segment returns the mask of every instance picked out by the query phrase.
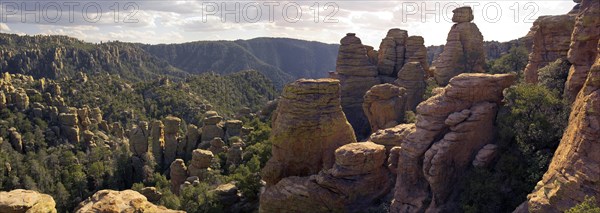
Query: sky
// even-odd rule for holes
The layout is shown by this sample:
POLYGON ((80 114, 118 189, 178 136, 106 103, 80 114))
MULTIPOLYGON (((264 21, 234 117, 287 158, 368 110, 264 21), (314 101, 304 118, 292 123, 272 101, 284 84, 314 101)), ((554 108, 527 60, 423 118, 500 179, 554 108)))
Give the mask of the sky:
POLYGON ((155 44, 164 43, 181 43, 202 40, 225 40, 248 39, 259 37, 284 37, 332 43, 336 43, 349 32, 356 33, 363 43, 377 48, 388 30, 392 28, 400 28, 408 31, 409 35, 423 36, 427 45, 439 45, 445 43, 448 32, 453 24, 451 20, 453 8, 467 5, 473 7, 475 22, 486 40, 507 41, 526 35, 536 18, 543 15, 564 15, 576 5, 572 0, 494 1, 390 1, 382 0, 360 1, 351 0, 339 1, 249 1, 172 1, 162 0, 130 1, 113 0, 59 1, 46 0, 40 1, 21 1, 1 0, 0 5, 0 32, 33 35, 41 34, 66 35, 90 42, 123 41, 155 44))

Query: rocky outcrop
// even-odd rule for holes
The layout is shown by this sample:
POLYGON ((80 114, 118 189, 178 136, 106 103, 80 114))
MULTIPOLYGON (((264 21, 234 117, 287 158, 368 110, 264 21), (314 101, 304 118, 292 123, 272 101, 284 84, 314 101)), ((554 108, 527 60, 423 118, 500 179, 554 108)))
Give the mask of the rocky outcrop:
POLYGON ((129 134, 130 146, 130 150, 134 155, 141 156, 148 152, 148 126, 146 122, 141 122, 139 126, 134 126, 134 128, 130 130, 129 134))
MULTIPOLYGON (((378 75, 377 67, 370 63, 367 55, 367 51, 359 38, 353 33, 348 33, 345 37, 341 39, 336 67, 336 73, 332 76, 340 80, 341 94, 341 104, 343 111, 346 115, 348 120, 354 129, 356 134, 360 137, 366 136, 370 133, 368 120, 364 113, 362 108, 363 98, 366 92, 373 86, 380 83, 378 75)), ((382 54, 380 50, 380 56, 382 54)))
POLYGON ((396 76, 399 69, 403 66, 404 62, 406 47, 405 47, 408 36, 408 31, 395 28, 389 30, 386 36, 380 44, 378 54, 377 67, 379 75, 390 76, 396 76))
POLYGON ((301 79, 286 85, 279 100, 277 109, 273 116, 271 136, 272 146, 272 156, 262 170, 262 178, 270 185, 276 184, 281 179, 290 176, 306 176, 318 173, 322 169, 330 169, 334 163, 334 150, 345 144, 356 142, 353 130, 345 117, 340 104, 340 84, 338 80, 332 79, 301 79))
POLYGON ((259 212, 363 212, 372 205, 374 201, 387 193, 392 186, 386 167, 383 165, 386 157, 384 147, 370 142, 362 142, 360 143, 351 143, 338 148, 335 152, 335 163, 333 167, 323 171, 318 174, 307 177, 301 177, 295 176, 284 178, 275 185, 266 189, 261 195, 259 212))
POLYGON ((9 127, 10 139, 10 143, 15 151, 22 153, 23 151, 23 146, 22 135, 18 132, 16 128, 12 127, 10 129, 9 127))
POLYGON ((448 35, 447 42, 442 53, 440 55, 437 60, 432 63, 436 67, 434 75, 436 82, 441 86, 446 86, 451 78, 462 73, 471 73, 484 72, 485 60, 485 55, 483 47, 483 37, 477 26, 473 23, 471 23, 473 15, 471 7, 463 7, 453 10, 454 15, 452 19, 456 24, 453 25, 448 35))
POLYGON ((423 63, 417 62, 410 62, 406 63, 398 73, 397 80, 393 83, 399 86, 406 89, 406 100, 405 107, 404 111, 412 111, 416 110, 417 105, 422 102, 423 98, 427 85, 425 81, 426 74, 422 66, 423 63))
POLYGON ((170 165, 170 173, 171 191, 175 194, 179 195, 180 187, 181 184, 183 184, 188 176, 188 170, 183 160, 181 159, 175 159, 170 165))
POLYGON ((181 119, 173 116, 167 116, 164 120, 164 137, 165 141, 164 152, 164 165, 169 165, 176 159, 177 155, 177 151, 179 144, 179 131, 181 119))
POLYGON ((225 133, 223 129, 223 124, 220 122, 224 119, 222 117, 218 115, 216 111, 209 111, 205 113, 205 117, 203 121, 204 125, 202 129, 201 141, 204 142, 213 140, 215 138, 224 138, 225 133))
POLYGON ((392 149, 390 159, 398 162, 390 162, 390 168, 396 168, 397 179, 391 208, 391 212, 421 212, 425 210, 435 212, 447 212, 456 211, 454 191, 459 189, 460 177, 469 167, 478 151, 487 144, 492 142, 497 105, 502 99, 502 90, 514 83, 516 76, 512 74, 492 75, 484 74, 460 74, 452 79, 446 87, 439 91, 436 95, 421 103, 417 108, 417 123, 397 126, 391 130, 378 132, 379 137, 374 137, 370 140, 386 141, 389 145, 390 139, 397 140, 395 144, 400 144, 399 149, 392 149))
MULTIPOLYGON (((421 66, 424 71, 427 72, 429 71, 429 66, 427 60, 427 49, 424 45, 424 38, 420 36, 411 36, 407 38, 406 43, 406 50, 404 62, 404 66, 409 63, 412 62, 416 62, 420 63, 421 66)), ((400 68, 396 71, 397 73, 400 69, 400 68)))
POLYGON ((57 211, 55 208, 56 204, 53 198, 49 195, 40 193, 35 191, 20 189, 16 189, 8 192, 0 192, 0 212, 7 213, 56 213, 57 211))
MULTIPOLYGON (((586 82, 573 103, 568 125, 547 171, 532 193, 528 195, 528 212, 562 212, 583 201, 586 196, 600 197, 600 151, 600 108, 600 56, 598 56, 588 75, 586 82)), ((596 199, 597 204, 600 205, 600 200, 596 199)), ((597 42, 598 47, 600 51, 600 42, 597 42)))
POLYGON ((78 121, 77 114, 75 113, 60 113, 59 116, 61 134, 65 136, 70 143, 78 143, 80 138, 80 134, 79 136, 80 130, 78 125, 78 121))
POLYGON ((221 138, 217 137, 210 141, 210 145, 209 150, 210 151, 215 155, 217 155, 220 153, 224 152, 226 149, 225 143, 221 138))
POLYGON ((228 148, 227 153, 226 165, 229 166, 234 165, 236 166, 240 164, 242 160, 242 151, 243 153, 242 143, 232 143, 230 147, 228 148))
POLYGON ((475 158, 475 160, 473 160, 472 165, 475 167, 485 167, 489 165, 494 159, 495 158, 498 151, 498 146, 494 144, 488 144, 482 148, 477 154, 475 158))
POLYGON ((150 133, 151 141, 151 145, 152 153, 157 163, 162 164, 164 159, 163 155, 164 145, 165 147, 164 132, 164 126, 161 120, 156 120, 152 122, 151 127, 150 133))
POLYGON ((243 122, 239 120, 227 120, 225 123, 225 130, 226 128, 225 135, 225 139, 226 137, 229 142, 229 138, 233 137, 237 137, 241 136, 241 130, 243 126, 243 122))
POLYGON ((566 57, 571 39, 571 34, 573 30, 574 18, 572 15, 560 15, 558 16, 540 16, 534 23, 529 34, 532 34, 533 45, 529 57, 528 63, 524 71, 525 79, 527 83, 538 83, 538 69, 539 69, 560 58, 566 57))
POLYGON ((183 213, 183 211, 172 210, 162 206, 157 206, 147 200, 148 199, 138 192, 131 190, 118 191, 110 190, 100 190, 86 200, 80 203, 76 211, 78 213, 106 213, 129 212, 153 212, 176 213, 183 213))
POLYGON ((198 129, 199 128, 192 124, 189 124, 186 132, 185 143, 179 145, 184 145, 185 149, 184 153, 183 155, 185 160, 187 160, 192 159, 193 151, 197 148, 198 142, 200 139, 200 134, 198 129))
POLYGON ((189 176, 196 176, 200 178, 203 177, 207 170, 211 165, 214 158, 214 156, 212 152, 211 151, 199 149, 195 149, 193 152, 191 162, 190 160, 190 165, 188 169, 189 176))
POLYGON ((582 0, 580 4, 580 12, 575 19, 574 28, 571 38, 570 47, 567 56, 569 61, 572 65, 569 71, 569 75, 565 87, 565 93, 568 98, 573 101, 585 82, 589 69, 594 62, 594 58, 597 54, 596 44, 600 37, 600 2, 593 0, 582 0))
POLYGON ((372 87, 365 95, 364 99, 363 108, 371 126, 371 130, 374 131, 381 129, 389 128, 395 126, 404 121, 406 98, 406 94, 405 89, 391 84, 381 84, 372 87))

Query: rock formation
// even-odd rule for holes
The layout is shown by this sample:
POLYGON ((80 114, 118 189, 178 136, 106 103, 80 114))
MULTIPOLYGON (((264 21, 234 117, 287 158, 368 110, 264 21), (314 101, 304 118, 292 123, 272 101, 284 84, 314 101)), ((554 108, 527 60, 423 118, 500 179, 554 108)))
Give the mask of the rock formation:
POLYGON ((78 121, 77 114, 75 113, 60 113, 59 118, 59 120, 61 124, 60 131, 61 129, 61 134, 65 136, 70 143, 78 143, 80 138, 80 134, 79 136, 80 130, 78 125, 78 121))
POLYGON ((398 159, 397 163, 390 161, 390 168, 397 168, 396 172, 397 176, 394 197, 391 208, 391 212, 421 212, 426 210, 434 212, 455 211, 453 191, 460 190, 457 183, 461 181, 460 176, 471 164, 476 153, 487 144, 492 142, 495 116, 498 103, 502 100, 502 90, 514 83, 516 76, 512 74, 492 75, 484 74, 461 74, 451 79, 449 84, 434 96, 423 102, 417 108, 417 123, 396 126, 391 130, 384 130, 377 133, 371 140, 384 142, 389 145, 393 139, 400 144, 400 149, 392 148, 390 159, 398 159))
POLYGON ((146 122, 142 122, 139 126, 135 126, 130 130, 129 134, 130 146, 130 150, 134 155, 141 156, 148 152, 148 127, 146 122))
MULTIPOLYGON (((600 205, 600 200, 596 199, 600 196, 600 151, 600 108, 600 54, 589 72, 586 82, 573 103, 568 125, 547 171, 532 193, 528 197, 528 212, 562 212, 583 201, 586 196, 594 196, 598 205, 600 205)), ((600 42, 597 41, 598 48, 600 51, 600 42)))
POLYGON ((221 138, 217 137, 210 141, 210 145, 209 150, 210 151, 215 155, 217 155, 222 152, 224 152, 226 147, 225 144, 225 143, 221 138))
POLYGON ((242 160, 242 151, 243 153, 242 143, 232 143, 232 145, 228 148, 227 153, 227 157, 226 164, 227 166, 234 165, 236 166, 240 164, 242 160))
POLYGON ((533 39, 533 45, 529 57, 528 63, 524 71, 525 79, 527 83, 538 83, 538 69, 539 69, 560 58, 566 57, 571 39, 571 33, 573 32, 574 18, 572 15, 560 15, 558 16, 541 16, 534 22, 530 33, 533 39))
POLYGON ((336 68, 335 78, 339 79, 341 87, 341 105, 346 116, 358 136, 363 137, 369 135, 369 124, 362 108, 363 98, 366 92, 373 86, 380 83, 378 75, 377 67, 370 63, 367 55, 367 51, 359 38, 353 33, 348 33, 345 37, 341 39, 337 61, 336 68))
POLYGON ((164 134, 165 141, 164 152, 163 151, 164 157, 164 165, 170 165, 174 161, 177 156, 177 151, 179 144, 179 136, 178 132, 180 127, 181 119, 173 116, 168 116, 163 120, 165 121, 164 134))
POLYGON ((487 144, 480 150, 478 152, 476 156, 474 161, 472 163, 473 166, 478 167, 485 167, 489 165, 493 160, 496 155, 498 150, 498 146, 494 144, 487 144))
POLYGON ((0 212, 11 213, 56 213, 57 211, 55 208, 56 204, 54 200, 50 195, 39 193, 35 191, 20 189, 16 189, 9 192, 0 192, 0 212))
POLYGON ((163 156, 163 152, 165 144, 164 135, 164 126, 163 124, 160 120, 152 121, 150 133, 151 141, 151 145, 152 153, 155 159, 155 160, 158 164, 162 164, 164 159, 163 156))
POLYGON ((147 200, 148 199, 138 192, 131 190, 118 191, 110 190, 100 190, 86 200, 80 203, 75 213, 93 213, 116 212, 150 212, 173 213, 183 213, 183 211, 172 210, 162 206, 157 206, 147 200))
POLYGON ((224 138, 225 133, 223 129, 223 124, 220 122, 224 119, 222 117, 218 115, 216 111, 209 111, 205 113, 205 117, 203 121, 204 125, 202 128, 201 142, 211 141, 215 138, 224 138))
POLYGON ((192 158, 192 152, 197 148, 198 142, 200 139, 200 134, 198 129, 199 128, 192 124, 189 124, 186 132, 185 143, 185 147, 184 160, 188 160, 192 158))
POLYGON ((187 168, 183 160, 181 159, 175 159, 170 165, 170 173, 171 191, 175 194, 179 195, 179 193, 180 185, 183 184, 188 176, 187 168))
POLYGON ((10 143, 15 151, 22 153, 23 152, 23 148, 22 135, 18 132, 16 128, 12 127, 10 129, 9 127, 10 137, 10 143))
MULTIPOLYGON (((403 66, 411 62, 419 62, 422 68, 425 72, 428 72, 429 68, 429 66, 427 60, 427 49, 424 45, 424 38, 420 36, 411 36, 407 38, 406 43, 406 51, 405 55, 404 64, 403 66)), ((400 69, 400 68, 396 71, 397 73, 400 69)))
POLYGON ((272 146, 272 156, 263 169, 262 178, 270 185, 276 184, 281 179, 290 176, 306 176, 318 173, 322 169, 330 169, 334 163, 334 150, 345 144, 356 142, 353 130, 345 117, 340 104, 340 84, 338 80, 330 79, 301 79, 286 85, 279 100, 277 109, 273 116, 271 136, 272 146))
POLYGON ((384 163, 386 156, 384 147, 370 142, 363 142, 359 143, 351 143, 338 148, 335 152, 335 163, 333 167, 322 171, 316 175, 302 177, 294 176, 284 178, 275 185, 267 188, 261 195, 259 212, 364 212, 366 208, 371 206, 375 200, 386 194, 392 186, 391 181, 384 163))
POLYGON ((188 169, 189 176, 196 176, 200 178, 204 176, 205 172, 211 165, 214 158, 214 156, 212 152, 207 150, 197 149, 193 150, 192 159, 190 162, 190 165, 188 169))
POLYGON ((598 52, 595 46, 600 37, 600 2, 593 0, 582 0, 580 4, 580 11, 575 20, 573 34, 572 32, 570 47, 567 56, 569 61, 572 65, 569 71, 568 79, 565 85, 565 93, 568 98, 573 101, 584 84, 589 69, 594 62, 594 58, 598 52))
POLYGON ((381 41, 378 53, 377 67, 379 75, 390 76, 392 77, 397 75, 398 70, 400 70, 404 63, 406 47, 405 47, 408 36, 408 31, 396 28, 388 30, 386 37, 381 41))
POLYGON ((416 110, 417 105, 422 102, 425 91, 427 86, 425 80, 426 74, 422 66, 423 63, 417 62, 407 62, 398 73, 398 77, 394 84, 401 87, 406 89, 406 100, 405 107, 404 111, 412 111, 416 110))
POLYGON ((453 10, 454 15, 452 19, 456 24, 453 25, 448 35, 447 42, 442 53, 440 55, 437 60, 432 63, 436 67, 434 75, 436 82, 441 86, 446 86, 451 78, 462 73, 467 73, 484 72, 485 60, 485 53, 483 47, 483 37, 477 26, 471 22, 473 18, 471 7, 461 7, 453 10))
POLYGON ((404 117, 406 100, 406 94, 405 89, 391 84, 381 84, 372 87, 365 95, 364 99, 363 108, 371 126, 371 130, 374 132, 378 130, 393 127, 404 121, 404 117))
POLYGON ((243 122, 239 120, 227 120, 225 123, 225 130, 226 128, 225 135, 225 139, 226 137, 229 142, 229 138, 238 136, 237 137, 241 136, 241 131, 243 124, 243 122))

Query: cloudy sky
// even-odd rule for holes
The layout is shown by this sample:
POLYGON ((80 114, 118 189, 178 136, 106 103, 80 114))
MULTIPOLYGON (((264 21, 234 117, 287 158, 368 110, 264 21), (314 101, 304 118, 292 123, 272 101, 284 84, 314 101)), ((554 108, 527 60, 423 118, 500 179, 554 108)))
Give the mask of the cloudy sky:
POLYGON ((389 28, 399 28, 408 30, 409 34, 424 36, 426 45, 436 45, 445 43, 446 36, 452 25, 451 18, 453 9, 460 6, 468 5, 472 6, 477 24, 486 40, 508 41, 525 35, 536 18, 542 15, 552 15, 565 14, 575 5, 571 0, 495 1, 389 1, 382 0, 368 1, 347 0, 343 1, 202 1, 169 1, 163 0, 129 1, 110 0, 94 1, 19 1, 1 0, 0 5, 0 32, 23 34, 50 34, 67 35, 91 42, 119 40, 120 41, 150 43, 178 43, 201 40, 225 40, 248 39, 259 37, 287 37, 331 43, 337 43, 348 32, 354 32, 362 39, 363 43, 377 47, 389 28))

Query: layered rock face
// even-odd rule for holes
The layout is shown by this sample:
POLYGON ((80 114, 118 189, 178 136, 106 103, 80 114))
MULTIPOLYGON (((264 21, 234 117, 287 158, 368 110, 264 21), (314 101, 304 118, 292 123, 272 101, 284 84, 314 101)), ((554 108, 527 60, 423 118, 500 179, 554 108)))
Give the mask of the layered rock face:
POLYGON ((565 94, 571 101, 574 100, 580 90, 585 82, 589 68, 594 62, 594 58, 598 52, 595 46, 600 37, 600 2, 593 0, 582 0, 580 4, 580 12, 577 16, 575 21, 573 33, 572 32, 570 47, 567 56, 569 61, 572 65, 569 71, 569 75, 565 87, 565 94))
POLYGON ((421 103, 417 108, 417 120, 415 124, 406 124, 395 127, 391 131, 383 130, 377 133, 371 140, 384 142, 388 144, 400 144, 399 148, 391 149, 390 168, 396 168, 397 177, 395 190, 391 208, 391 212, 421 212, 425 210, 435 212, 455 211, 456 207, 454 193, 461 180, 461 176, 469 167, 480 149, 493 141, 494 124, 498 104, 502 99, 502 90, 514 83, 516 76, 512 74, 493 75, 483 74, 460 74, 452 79, 447 86, 440 91, 433 97, 421 103))
POLYGON ((525 81, 528 83, 538 83, 538 69, 539 69, 560 58, 566 57, 571 39, 571 34, 573 30, 574 18, 572 15, 561 15, 559 16, 540 16, 534 23, 529 34, 532 34, 533 45, 529 57, 528 63, 524 71, 525 77, 525 81))
POLYGON ((173 116, 169 116, 165 118, 164 137, 165 142, 164 151, 164 165, 169 165, 176 159, 177 155, 177 151, 179 144, 179 135, 178 133, 181 121, 181 119, 173 116))
POLYGON ((301 79, 286 85, 278 102, 278 106, 273 116, 271 138, 272 144, 272 156, 262 171, 262 177, 269 185, 273 185, 283 178, 290 176, 306 176, 318 173, 322 169, 330 169, 334 163, 334 151, 339 147, 345 144, 356 142, 354 131, 346 119, 340 103, 340 84, 338 80, 332 79, 301 79))
POLYGON ((158 164, 162 164, 163 162, 163 153, 165 144, 164 135, 164 126, 162 122, 163 121, 157 120, 152 122, 150 131, 151 143, 152 153, 155 159, 155 160, 158 164))
POLYGON ((35 191, 21 189, 17 189, 9 192, 0 192, 0 212, 13 213, 55 213, 58 211, 55 209, 56 203, 50 195, 39 193, 35 191))
POLYGON ((405 64, 402 68, 398 73, 397 80, 393 83, 399 86, 406 89, 406 98, 405 111, 412 111, 416 110, 417 105, 422 102, 425 91, 427 86, 425 80, 426 74, 422 66, 423 63, 417 62, 410 62, 405 64))
POLYGON ((386 194, 392 186, 387 170, 383 164, 386 158, 384 146, 368 142, 360 143, 351 143, 338 148, 335 152, 335 165, 330 169, 324 170, 318 174, 307 177, 301 177, 295 176, 284 178, 275 185, 270 187, 261 195, 259 212, 362 212, 375 200, 386 194))
POLYGON ((442 53, 440 55, 437 60, 432 63, 436 67, 434 75, 436 82, 441 86, 446 86, 451 78, 462 73, 471 73, 484 72, 485 60, 485 53, 483 47, 483 37, 477 26, 470 22, 473 20, 472 9, 469 7, 461 7, 453 10, 454 15, 452 19, 456 24, 453 25, 448 35, 447 42, 442 53))
POLYGON ((180 187, 181 184, 183 184, 188 176, 188 170, 183 160, 181 159, 177 159, 171 163, 170 168, 170 173, 171 191, 175 194, 179 195, 180 187))
MULTIPOLYGON (((586 82, 573 104, 568 126, 556 151, 547 171, 532 193, 528 197, 528 212, 562 212, 583 201, 586 196, 594 196, 598 205, 600 205, 600 185, 600 147, 600 56, 598 56, 588 75, 586 82)), ((600 51, 600 41, 597 47, 600 51)), ((526 208, 520 210, 526 213, 526 208)))
POLYGON ((172 210, 162 206, 157 206, 148 201, 142 194, 132 190, 117 191, 111 190, 100 190, 86 200, 80 203, 76 211, 78 213, 103 213, 108 212, 112 213, 123 212, 153 212, 176 213, 183 213, 183 211, 172 210))
POLYGON ((371 87, 380 83, 378 75, 377 67, 370 63, 366 49, 359 38, 353 33, 348 33, 345 37, 341 39, 336 67, 336 72, 335 77, 340 80, 341 90, 341 105, 348 120, 356 132, 357 136, 365 136, 369 134, 369 123, 362 109, 363 97, 371 87))
POLYGON ((372 87, 365 95, 364 99, 363 108, 371 126, 371 130, 374 131, 381 129, 389 128, 397 125, 404 120, 406 97, 405 89, 391 84, 381 84, 372 87))
POLYGON ((195 149, 197 150, 194 150, 192 156, 192 160, 190 161, 190 165, 188 169, 189 176, 196 176, 200 178, 202 177, 205 172, 210 166, 214 157, 213 153, 211 151, 199 149, 195 149))
POLYGON ((389 30, 386 36, 382 41, 380 45, 378 53, 377 68, 380 75, 395 76, 399 69, 403 66, 406 47, 405 47, 408 36, 408 31, 395 28, 389 30))

